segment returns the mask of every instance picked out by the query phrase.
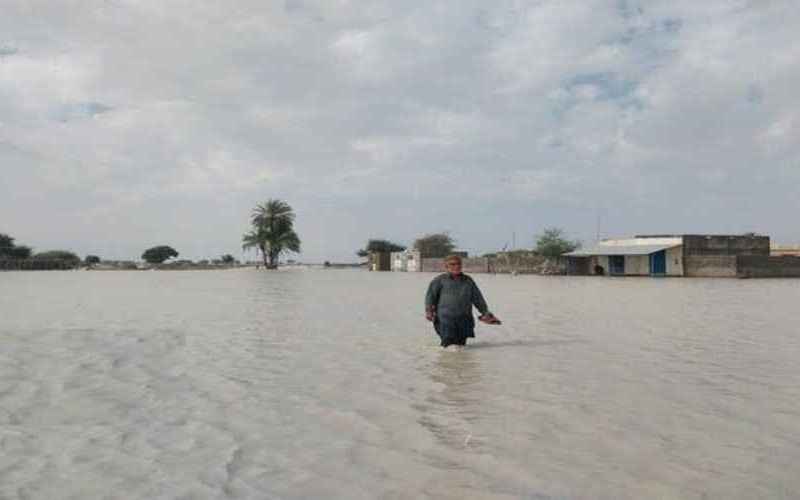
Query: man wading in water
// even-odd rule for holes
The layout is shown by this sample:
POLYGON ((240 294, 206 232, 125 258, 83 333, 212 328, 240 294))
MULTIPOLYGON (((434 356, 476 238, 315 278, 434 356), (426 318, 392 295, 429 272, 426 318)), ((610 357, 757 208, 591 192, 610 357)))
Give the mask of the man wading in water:
POLYGON ((473 304, 481 313, 479 320, 488 324, 500 324, 499 320, 488 310, 488 306, 475 282, 468 276, 462 273, 462 261, 459 256, 451 255, 445 259, 447 273, 442 274, 433 279, 428 288, 425 299, 426 319, 433 322, 434 327, 441 340, 441 346, 445 348, 454 344, 458 350, 466 345, 467 338, 474 337, 474 330, 475 324, 472 314, 473 304))

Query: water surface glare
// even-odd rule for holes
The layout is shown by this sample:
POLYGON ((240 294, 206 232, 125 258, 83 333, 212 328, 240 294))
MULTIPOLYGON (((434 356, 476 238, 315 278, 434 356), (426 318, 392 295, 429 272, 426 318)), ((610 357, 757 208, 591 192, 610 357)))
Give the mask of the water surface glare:
POLYGON ((503 326, 479 325, 472 344, 463 352, 443 352, 423 314, 423 294, 432 274, 327 270, 262 271, 239 270, 190 272, 0 272, 0 499, 307 499, 581 499, 702 498, 739 499, 800 497, 800 337, 797 326, 800 280, 620 279, 473 275, 503 326))

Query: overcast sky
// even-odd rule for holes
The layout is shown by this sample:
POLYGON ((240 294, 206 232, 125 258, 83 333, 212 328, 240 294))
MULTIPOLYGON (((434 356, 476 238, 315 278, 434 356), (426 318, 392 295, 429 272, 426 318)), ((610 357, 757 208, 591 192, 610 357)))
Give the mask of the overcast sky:
POLYGON ((800 243, 800 12, 796 0, 694 0, 382 1, 312 0, 205 2, 198 0, 2 0, 0 19, 0 230, 39 251, 60 248, 112 258, 138 258, 149 245, 171 244, 186 258, 214 257, 229 252, 241 258, 241 241, 252 206, 271 197, 286 200, 295 210, 305 261, 351 261, 368 238, 388 238, 408 245, 422 233, 448 230, 462 248, 477 253, 499 249, 516 238, 517 247, 532 246, 535 235, 547 226, 563 227, 570 236, 592 244, 599 229, 603 237, 648 233, 767 233, 780 243, 800 243))

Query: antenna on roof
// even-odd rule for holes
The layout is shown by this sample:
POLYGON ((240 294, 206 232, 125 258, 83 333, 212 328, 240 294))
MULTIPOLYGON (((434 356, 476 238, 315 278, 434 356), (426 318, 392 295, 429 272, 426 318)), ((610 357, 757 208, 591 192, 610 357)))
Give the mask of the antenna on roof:
POLYGON ((600 242, 600 234, 601 214, 599 206, 596 211, 596 242, 600 242))

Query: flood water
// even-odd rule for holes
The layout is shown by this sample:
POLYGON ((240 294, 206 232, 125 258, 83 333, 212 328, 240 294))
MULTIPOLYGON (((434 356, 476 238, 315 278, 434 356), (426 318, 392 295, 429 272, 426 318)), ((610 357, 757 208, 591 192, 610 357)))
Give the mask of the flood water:
POLYGON ((307 499, 643 499, 739 499, 800 497, 800 310, 800 280, 735 280, 551 277, 474 275, 493 311, 505 322, 500 326, 479 325, 469 348, 462 352, 443 352, 423 314, 423 295, 432 274, 330 270, 259 271, 249 270, 190 272, 0 272, 0 499, 307 499))

